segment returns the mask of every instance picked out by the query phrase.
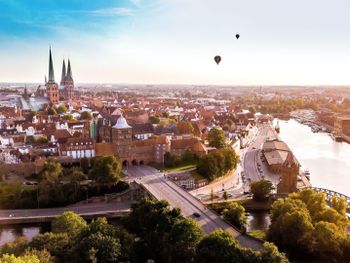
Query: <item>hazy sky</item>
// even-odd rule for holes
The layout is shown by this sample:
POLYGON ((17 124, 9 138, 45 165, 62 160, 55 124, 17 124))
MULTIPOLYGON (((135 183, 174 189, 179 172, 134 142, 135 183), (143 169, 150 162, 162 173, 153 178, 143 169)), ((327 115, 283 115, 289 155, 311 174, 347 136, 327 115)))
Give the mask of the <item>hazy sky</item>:
POLYGON ((60 78, 62 59, 70 57, 72 64, 73 76, 76 82, 131 83, 163 83, 255 85, 274 84, 316 85, 323 84, 350 84, 350 0, 135 0, 55 0, 0 0, 0 81, 36 82, 43 81, 48 69, 48 47, 52 46, 56 80, 60 78), (213 60, 215 55, 222 55, 222 62, 218 67, 213 60), (239 40, 234 39, 237 32, 242 36, 239 40))

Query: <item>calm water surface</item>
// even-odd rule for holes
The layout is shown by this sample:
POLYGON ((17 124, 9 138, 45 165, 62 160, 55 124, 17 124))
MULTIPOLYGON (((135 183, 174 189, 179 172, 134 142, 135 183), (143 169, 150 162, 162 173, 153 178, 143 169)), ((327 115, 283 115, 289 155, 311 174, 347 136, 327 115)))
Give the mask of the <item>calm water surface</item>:
POLYGON ((308 168, 311 175, 311 182, 313 186, 320 187, 336 191, 344 194, 350 197, 350 144, 343 142, 336 142, 330 137, 328 133, 313 133, 310 127, 299 123, 295 120, 283 121, 279 120, 279 124, 281 129, 280 135, 281 139, 285 141, 291 149, 304 169, 308 168))
POLYGON ((9 242, 15 241, 18 237, 23 236, 25 236, 28 241, 31 241, 34 237, 40 233, 44 233, 45 232, 50 231, 50 224, 24 224, 20 225, 0 226, 0 248, 4 243, 9 242))

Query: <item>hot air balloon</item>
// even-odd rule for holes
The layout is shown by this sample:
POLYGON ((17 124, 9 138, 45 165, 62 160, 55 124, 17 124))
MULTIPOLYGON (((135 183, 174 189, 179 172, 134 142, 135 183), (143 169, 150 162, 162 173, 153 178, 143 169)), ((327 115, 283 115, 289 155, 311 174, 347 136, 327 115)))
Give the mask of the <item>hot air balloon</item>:
POLYGON ((239 39, 240 35, 238 34, 236 34, 236 38, 239 39))
POLYGON ((218 66, 221 61, 221 57, 220 56, 216 56, 215 55, 214 60, 217 64, 218 66))

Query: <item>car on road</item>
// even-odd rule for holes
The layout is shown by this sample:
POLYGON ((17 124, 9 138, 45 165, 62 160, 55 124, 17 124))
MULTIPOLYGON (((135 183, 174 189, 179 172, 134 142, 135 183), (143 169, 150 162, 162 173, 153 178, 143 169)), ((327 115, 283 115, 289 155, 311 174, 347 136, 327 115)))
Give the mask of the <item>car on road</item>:
POLYGON ((197 218, 201 216, 198 212, 194 212, 193 215, 194 217, 198 217, 197 218))

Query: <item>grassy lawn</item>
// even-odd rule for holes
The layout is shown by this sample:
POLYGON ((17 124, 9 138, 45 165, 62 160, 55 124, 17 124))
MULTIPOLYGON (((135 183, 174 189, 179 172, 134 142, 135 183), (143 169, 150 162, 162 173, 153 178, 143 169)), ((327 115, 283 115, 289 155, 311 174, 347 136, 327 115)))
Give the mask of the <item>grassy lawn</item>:
POLYGON ((185 165, 177 167, 171 168, 166 168, 166 170, 171 172, 176 171, 182 171, 194 168, 197 166, 194 164, 188 164, 190 165, 185 165))
POLYGON ((261 239, 266 239, 266 233, 267 235, 266 231, 262 230, 253 230, 246 233, 254 237, 261 239))

